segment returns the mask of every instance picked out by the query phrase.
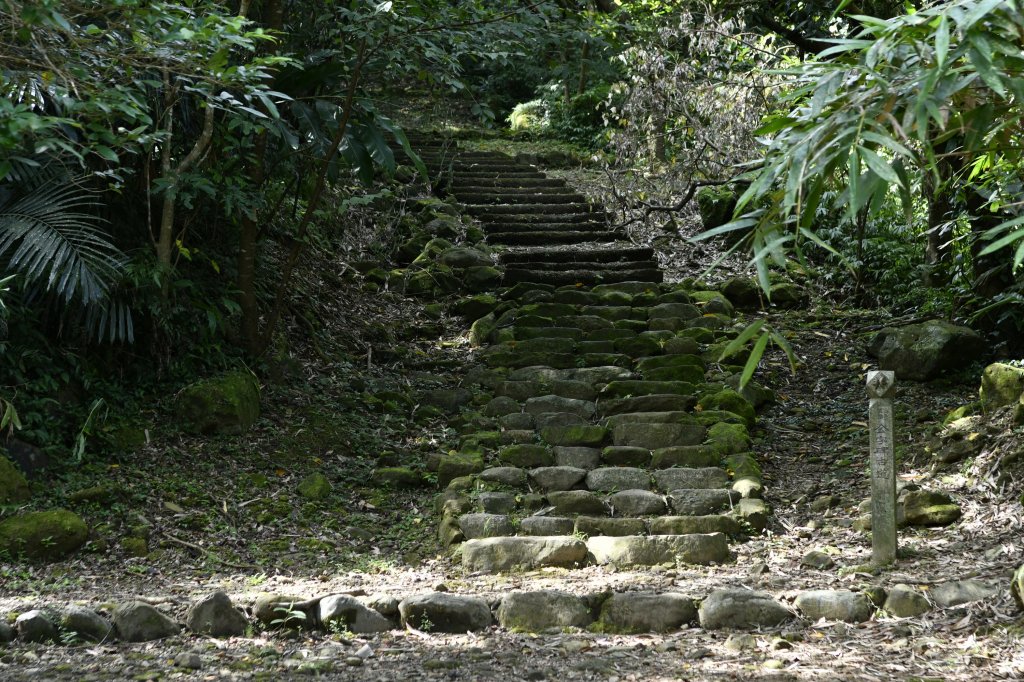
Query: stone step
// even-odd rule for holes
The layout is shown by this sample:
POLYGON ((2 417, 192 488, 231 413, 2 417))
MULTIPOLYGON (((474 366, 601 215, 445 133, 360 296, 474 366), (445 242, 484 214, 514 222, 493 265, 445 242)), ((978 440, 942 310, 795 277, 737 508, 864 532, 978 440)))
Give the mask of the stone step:
POLYGON ((654 253, 653 249, 648 247, 638 247, 630 245, 596 245, 592 248, 558 249, 545 247, 533 248, 519 248, 506 251, 500 254, 499 261, 505 265, 538 262, 560 263, 591 262, 608 263, 622 261, 647 261, 653 259, 654 253))
MULTIPOLYGON (((556 286, 579 284, 588 285, 607 283, 634 282, 639 281, 643 282, 658 283, 662 282, 664 276, 661 270, 656 268, 637 270, 574 270, 557 271, 537 270, 508 267, 503 280, 504 285, 512 285, 523 282, 550 284, 556 286)), ((573 243, 565 240, 565 242, 547 242, 549 243, 573 243)))
POLYGON ((459 178, 454 176, 450 182, 450 187, 456 191, 463 188, 478 188, 483 187, 521 189, 542 188, 565 188, 566 184, 564 180, 546 177, 538 173, 535 177, 517 177, 483 176, 459 178))
POLYGON ((585 197, 579 193, 571 192, 555 193, 551 192, 540 194, 535 193, 527 194, 508 194, 497 192, 468 192, 464 190, 459 190, 453 193, 460 202, 469 206, 475 206, 539 204, 570 204, 587 205, 585 197))
POLYGON ((480 181, 497 178, 514 180, 519 179, 542 179, 547 177, 540 171, 532 170, 528 167, 524 167, 498 171, 475 168, 453 168, 452 175, 454 179, 462 181, 480 181))
POLYGON ((496 159, 490 160, 468 161, 461 158, 456 158, 453 167, 454 172, 459 173, 484 173, 496 175, 504 175, 509 173, 524 172, 529 172, 538 173, 537 168, 511 160, 504 161, 496 159))
POLYGON ((564 223, 543 221, 521 222, 510 222, 505 220, 481 221, 485 234, 513 232, 521 232, 525 233, 538 232, 592 231, 605 232, 609 231, 608 226, 603 222, 592 220, 564 223))
MULTIPOLYGON (((634 270, 655 270, 658 266, 654 261, 644 260, 643 261, 593 262, 575 262, 571 263, 572 268, 585 271, 590 270, 599 271, 634 270)), ((515 263, 515 268, 537 271, 564 271, 568 264, 564 262, 531 261, 515 263)))
POLYGON ((464 194, 478 194, 490 196, 521 197, 528 197, 534 199, 542 199, 546 196, 564 194, 568 192, 573 192, 582 197, 579 193, 563 184, 561 185, 526 187, 499 187, 491 185, 461 186, 453 192, 458 196, 464 194))
POLYGON ((466 204, 467 212, 474 216, 484 216, 491 218, 498 216, 528 216, 541 215, 546 217, 554 215, 572 217, 554 219, 549 217, 548 219, 559 222, 577 222, 582 219, 606 218, 606 214, 602 211, 594 209, 591 205, 579 202, 569 203, 537 203, 515 204, 466 204))
MULTIPOLYGON (((613 241, 619 237, 619 233, 608 231, 587 230, 585 231, 554 232, 534 231, 493 232, 488 234, 488 241, 493 244, 528 246, 533 245, 576 244, 596 240, 613 241)), ((541 281, 553 284, 566 284, 583 281, 579 279, 553 277, 554 273, 548 273, 551 277, 539 279, 531 279, 532 275, 524 278, 520 275, 516 275, 509 279, 508 270, 503 281, 508 285, 523 281, 541 281)), ((588 282, 611 281, 604 278, 589 278, 588 282)), ((534 272, 520 269, 518 273, 534 272)))
POLYGON ((723 533, 705 534, 641 536, 598 536, 587 538, 586 549, 593 562, 599 565, 610 565, 621 568, 656 566, 664 564, 684 564, 707 565, 725 563, 730 557, 727 538, 723 533))

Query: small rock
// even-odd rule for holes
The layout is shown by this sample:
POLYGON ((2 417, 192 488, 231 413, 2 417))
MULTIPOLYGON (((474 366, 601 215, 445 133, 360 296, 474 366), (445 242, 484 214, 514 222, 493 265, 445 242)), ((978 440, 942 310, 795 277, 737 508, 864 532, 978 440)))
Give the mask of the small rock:
POLYGON ((821 513, 840 505, 840 497, 833 495, 825 495, 817 498, 810 504, 811 511, 817 513, 821 513))
POLYGON ((820 619, 853 623, 863 622, 869 620, 874 610, 873 605, 866 595, 845 590, 815 590, 800 593, 795 602, 797 609, 807 618, 812 621, 816 621, 820 619))
POLYGON ((742 629, 768 627, 775 627, 794 617, 792 612, 766 593, 743 589, 721 589, 713 592, 702 602, 698 612, 701 627, 708 629, 737 628, 742 629))
POLYGON ((929 611, 931 606, 927 598, 921 593, 907 585, 897 584, 889 591, 883 606, 884 610, 891 615, 899 618, 916 617, 929 611))
POLYGON ((203 662, 201 657, 197 653, 191 652, 181 652, 174 657, 174 666, 195 670, 200 670, 203 666, 203 662))
POLYGON ((80 640, 93 642, 106 642, 113 639, 114 633, 113 625, 107 620, 93 610, 80 606, 72 605, 62 611, 60 622, 60 627, 63 632, 72 633, 80 640))
POLYGON ((16 636, 15 630, 9 625, 6 622, 0 621, 0 643, 8 643, 14 640, 16 636))
POLYGON ((363 659, 357 656, 347 656, 345 660, 346 665, 352 667, 358 667, 362 666, 364 662, 363 659))
POLYGON ((962 514, 960 507, 945 492, 920 490, 906 493, 902 499, 902 504, 905 522, 909 525, 916 526, 946 526, 958 520, 962 514))
POLYGON ((326 628, 336 623, 356 634, 370 634, 389 631, 393 628, 390 621, 378 612, 370 608, 354 597, 347 595, 331 595, 319 600, 319 620, 326 628))
POLYGON ((332 486, 326 476, 320 472, 316 472, 311 474, 301 481, 298 487, 298 491, 301 496, 307 499, 315 501, 326 499, 332 493, 332 486))
POLYGON ((219 591, 191 605, 186 617, 186 627, 193 632, 214 637, 225 637, 240 636, 244 634, 248 626, 248 622, 245 616, 233 606, 231 601, 226 593, 219 591))
POLYGON ((478 598, 453 595, 445 593, 435 593, 407 598, 398 605, 402 623, 427 632, 462 633, 484 629, 490 626, 493 620, 491 612, 486 602, 478 598))
POLYGON ((41 610, 36 609, 20 614, 15 621, 14 627, 19 639, 25 642, 49 642, 58 640, 58 629, 53 615, 41 610))
POLYGON ((974 579, 970 579, 961 581, 949 582, 935 586, 930 592, 931 598, 938 607, 946 608, 989 598, 999 593, 997 588, 985 582, 974 579))
POLYGON ((822 570, 827 570, 834 567, 835 563, 828 554, 819 550, 813 550, 805 554, 801 562, 801 566, 822 570))
POLYGON ((121 639, 127 642, 139 642, 155 640, 173 636, 179 633, 180 627, 168 617, 153 607, 145 603, 136 601, 119 605, 113 612, 113 622, 121 639))
POLYGON ((724 645, 726 649, 736 652, 741 652, 757 649, 757 641, 755 636, 750 634, 730 634, 724 645))

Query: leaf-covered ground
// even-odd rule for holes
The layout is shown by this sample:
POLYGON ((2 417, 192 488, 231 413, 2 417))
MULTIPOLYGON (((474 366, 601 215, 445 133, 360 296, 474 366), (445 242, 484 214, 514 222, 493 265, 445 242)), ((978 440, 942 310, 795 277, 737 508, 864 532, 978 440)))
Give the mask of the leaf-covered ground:
MULTIPOLYGON (((737 546, 736 561, 726 566, 624 571, 593 567, 502 576, 469 576, 436 545, 432 484, 408 491, 375 486, 369 475, 376 465, 424 465, 450 442, 449 421, 431 415, 416 399, 424 389, 456 385, 473 360, 462 321, 396 295, 361 290, 355 280, 319 275, 346 270, 339 260, 317 263, 305 273, 306 323, 290 331, 293 351, 279 362, 275 379, 264 386, 263 415, 255 430, 239 438, 178 438, 168 424, 167 403, 153 404, 150 441, 131 455, 68 470, 36 489, 35 506, 65 504, 68 493, 98 484, 111 487, 114 501, 76 507, 98 531, 88 552, 52 566, 0 560, 0 614, 74 602, 98 607, 140 597, 180 617, 191 600, 221 588, 246 607, 263 591, 307 597, 343 592, 403 596, 441 589, 495 600, 510 590, 553 588, 586 595, 608 590, 669 588, 698 596, 723 586, 764 589, 787 602, 803 589, 888 587, 902 582, 926 590, 941 582, 972 577, 996 580, 1004 589, 994 598, 907 620, 878 615, 864 625, 795 621, 778 632, 735 634, 689 629, 665 635, 615 636, 576 632, 519 634, 498 630, 459 636, 409 630, 365 638, 339 632, 253 630, 244 637, 220 640, 184 635, 147 644, 55 645, 12 644, 0 649, 0 680, 289 679, 305 676, 360 680, 939 680, 1020 679, 1024 674, 1024 620, 1008 594, 1009 573, 1023 562, 1022 511, 1015 479, 993 489, 969 463, 934 469, 930 451, 947 410, 975 399, 978 371, 928 384, 900 383, 896 400, 901 479, 951 492, 963 508, 963 518, 949 528, 901 530, 901 561, 879 574, 860 568, 870 556, 870 538, 852 528, 868 488, 864 372, 871 362, 864 352, 866 337, 885 321, 884 312, 836 310, 829 301, 814 301, 802 311, 770 314, 773 325, 787 331, 804 365, 792 376, 782 356, 767 358, 758 379, 775 387, 779 400, 762 414, 756 441, 775 515, 768 532, 737 546), (298 483, 315 471, 328 476, 334 491, 323 501, 306 501, 297 492, 298 483), (812 549, 827 553, 837 565, 824 571, 800 565, 812 549), (148 535, 148 556, 131 557, 121 539, 148 535)), ((671 251, 664 256, 673 274, 695 276, 710 258, 671 251)), ((1020 443, 1012 428, 998 427, 979 463, 1020 443)))

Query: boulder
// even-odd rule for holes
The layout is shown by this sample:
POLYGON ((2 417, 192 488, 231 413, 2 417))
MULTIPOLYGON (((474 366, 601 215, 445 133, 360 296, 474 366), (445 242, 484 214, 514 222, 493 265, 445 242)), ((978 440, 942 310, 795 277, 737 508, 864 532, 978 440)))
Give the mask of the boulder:
POLYGON ((443 251, 439 255, 437 259, 441 264, 454 268, 466 268, 476 266, 489 266, 493 265, 491 259, 484 253, 476 249, 469 247, 462 247, 456 246, 443 251))
POLYGON ((875 608, 866 594, 844 590, 813 590, 800 593, 795 600, 795 605, 804 617, 812 621, 823 619, 830 621, 840 621, 854 623, 864 622, 869 620, 875 608))
POLYGON ((251 373, 244 371, 236 371, 217 378, 203 380, 186 387, 176 396, 175 403, 176 416, 180 419, 182 428, 187 432, 202 434, 236 434, 245 432, 254 424, 260 413, 260 392, 258 383, 251 373))
POLYGON ((938 491, 919 490, 909 492, 904 495, 901 501, 904 522, 908 525, 915 526, 946 526, 958 520, 962 514, 960 506, 953 501, 948 494, 938 491))
POLYGON ((187 628, 193 632, 212 637, 225 637, 240 636, 244 634, 248 626, 248 622, 244 614, 234 606, 226 593, 218 591, 192 604, 187 613, 185 623, 187 628))
POLYGON ((78 640, 90 642, 110 642, 114 637, 114 629, 112 623, 91 609, 80 606, 72 605, 63 610, 60 617, 60 630, 65 633, 72 633, 78 640))
POLYGON ((960 369, 975 361, 985 349, 984 339, 974 330, 939 320, 930 321, 896 328, 886 328, 877 333, 868 346, 869 354, 878 358, 880 370, 893 370, 898 378, 924 381, 934 378, 944 371, 960 369))
POLYGON ((994 363, 987 366, 983 371, 980 392, 980 398, 986 410, 992 410, 999 407, 1018 403, 1024 392, 1024 368, 1003 363, 994 363))
POLYGON ((462 558, 463 568, 468 572, 494 573, 515 570, 531 570, 550 566, 559 567, 574 567, 584 562, 587 557, 587 545, 577 538, 562 536, 550 536, 548 537, 507 537, 472 540, 465 543, 462 548, 462 558))
POLYGON ((793 617, 793 613, 766 593, 745 589, 720 589, 713 592, 701 603, 698 614, 701 627, 710 630, 729 628, 746 629, 777 627, 793 617))
POLYGON ((24 476, 7 457, 0 455, 0 505, 22 502, 28 500, 31 495, 28 482, 24 476))
POLYGON ((383 615, 354 597, 347 595, 331 595, 320 599, 318 607, 319 622, 325 627, 330 627, 335 623, 355 634, 370 634, 388 631, 393 628, 392 623, 383 615))
POLYGON ((16 619, 14 623, 14 629, 19 639, 25 642, 53 642, 59 640, 56 614, 43 610, 34 609, 21 614, 16 619))
POLYGON ((398 605, 402 624, 428 632, 463 633, 485 629, 492 624, 493 618, 487 603, 481 599, 439 592, 406 598, 398 605))
POLYGON ((613 594, 603 602, 598 623, 602 631, 625 634, 635 634, 653 632, 659 633, 672 631, 696 620, 697 608, 693 599, 685 595, 677 593, 624 592, 613 594))
POLYGON ((316 600, 307 600, 291 596, 269 593, 261 593, 257 598, 253 607, 253 614, 260 622, 267 626, 305 627, 310 628, 314 627, 316 622, 318 604, 316 600))
POLYGON ((113 613, 113 622, 120 638, 127 642, 140 642, 156 640, 177 635, 180 630, 179 625, 155 608, 143 602, 133 601, 118 606, 113 613))
POLYGON ((19 555, 38 560, 56 560, 66 557, 83 546, 88 538, 88 528, 85 523, 78 515, 64 509, 56 509, 42 512, 31 512, 11 517, 0 522, 0 551, 4 551, 13 556, 19 555))
POLYGON ((503 628, 516 631, 537 632, 552 628, 562 628, 571 627, 584 628, 593 621, 586 603, 580 598, 569 593, 555 590, 541 590, 530 592, 511 592, 502 599, 497 611, 497 619, 503 628))

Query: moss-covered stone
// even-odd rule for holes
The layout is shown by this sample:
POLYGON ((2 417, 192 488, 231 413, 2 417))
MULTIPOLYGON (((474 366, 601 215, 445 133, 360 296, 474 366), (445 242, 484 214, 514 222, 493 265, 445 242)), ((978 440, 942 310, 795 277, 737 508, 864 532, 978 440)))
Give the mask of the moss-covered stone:
POLYGON ((260 413, 260 393, 257 381, 249 372, 235 371, 220 377, 197 382, 183 389, 176 398, 176 412, 184 429, 191 433, 210 434, 238 434, 246 431, 254 424, 260 413))
POLYGON ((148 556, 149 552, 148 542, 145 537, 129 536, 121 539, 120 544, 121 548, 128 557, 140 558, 148 556))
POLYGON ((730 389, 720 391, 702 396, 698 402, 698 406, 703 410, 721 410, 735 413, 743 417, 748 426, 753 426, 756 421, 756 415, 753 405, 740 394, 730 389))
POLYGON ((510 466, 526 469, 551 466, 554 464, 554 457, 549 448, 543 445, 529 444, 508 445, 500 450, 499 457, 501 462, 510 466))
POLYGON ((325 475, 319 472, 314 472, 306 477, 299 483, 298 492, 303 498, 314 501, 326 499, 332 491, 332 485, 325 475))
POLYGON ((423 479, 422 475, 408 467, 383 467, 375 470, 372 475, 372 480, 375 484, 397 488, 415 488, 423 484, 423 479))
POLYGON ((470 331, 470 343, 475 347, 479 347, 485 345, 489 340, 496 328, 496 317, 493 313, 489 313, 472 323, 470 331))
POLYGON ((698 211, 704 228, 708 230, 718 227, 730 221, 736 206, 737 196, 735 192, 725 186, 720 187, 704 187, 697 194, 698 211))
POLYGON ((14 556, 25 556, 31 559, 48 560, 55 560, 63 558, 82 547, 88 538, 88 527, 80 517, 69 511, 60 509, 38 512, 32 512, 12 517, 0 522, 0 550, 14 556))
POLYGON ((752 453, 748 452, 735 453, 725 458, 725 464, 727 469, 732 475, 734 479, 750 478, 759 480, 763 477, 760 467, 752 453))
POLYGON ((1002 363, 994 363, 987 366, 983 372, 980 390, 980 397, 985 410, 991 410, 1003 406, 1017 403, 1024 392, 1024 368, 1002 363))
POLYGON ((466 298, 456 303, 453 307, 454 311, 468 320, 475 320, 492 312, 497 308, 500 302, 494 294, 484 293, 466 298))
POLYGON ((905 523, 912 526, 946 526, 958 520, 962 514, 960 507, 945 492, 920 490, 908 492, 902 499, 905 523))
POLYGON ((706 443, 723 458, 727 455, 749 451, 751 447, 751 440, 746 426, 739 424, 730 424, 721 422, 708 427, 706 443))
POLYGON ((477 292, 484 291, 495 288, 499 286, 504 276, 503 270, 493 266, 473 266, 465 269, 463 276, 463 284, 468 290, 477 292))
POLYGON ((544 441, 554 446, 597 447, 603 444, 607 438, 608 432, 606 428, 595 425, 569 425, 565 426, 552 426, 542 429, 541 436, 544 441))
POLYGON ((484 466, 482 454, 459 453, 457 454, 443 455, 438 462, 438 482, 442 487, 450 484, 453 480, 481 472, 484 466))
POLYGON ((28 482, 23 475, 7 457, 0 455, 0 504, 5 504, 21 502, 30 499, 31 493, 28 482))

